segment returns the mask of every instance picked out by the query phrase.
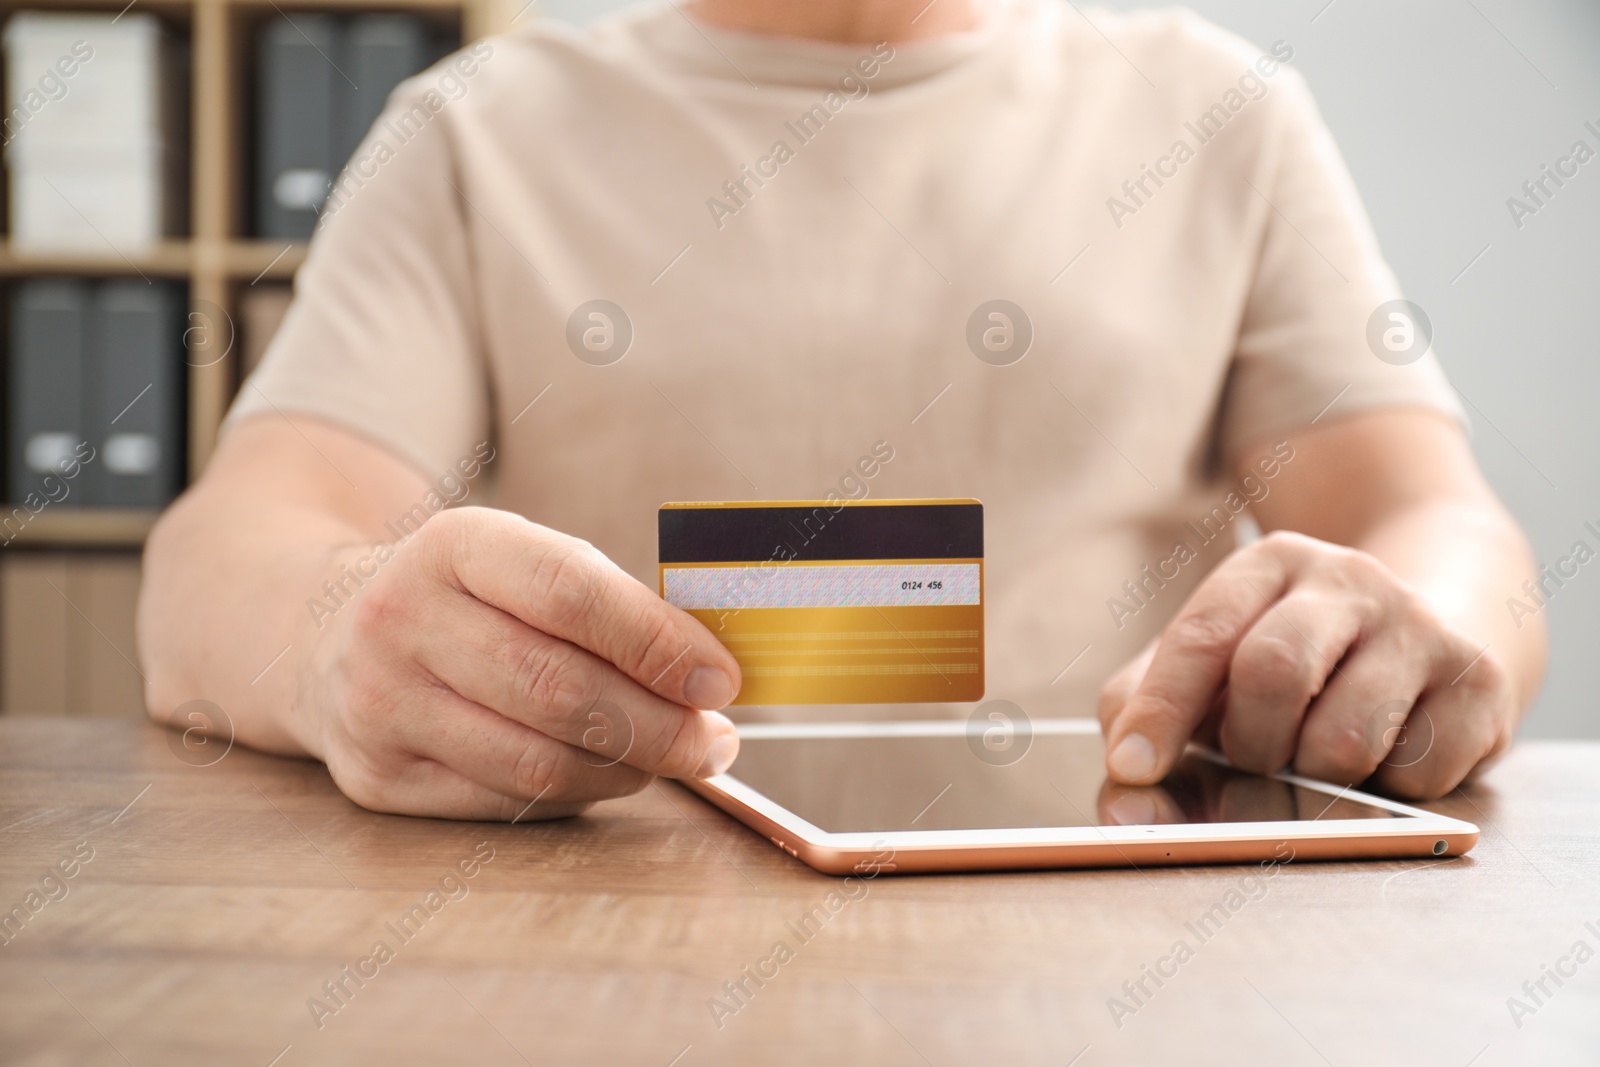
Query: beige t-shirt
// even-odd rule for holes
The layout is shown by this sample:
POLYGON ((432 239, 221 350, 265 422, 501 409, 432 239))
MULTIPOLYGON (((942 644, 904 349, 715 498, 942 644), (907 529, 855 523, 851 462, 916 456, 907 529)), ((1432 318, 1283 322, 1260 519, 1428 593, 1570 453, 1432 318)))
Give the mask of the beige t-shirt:
POLYGON ((972 496, 986 503, 987 696, 1015 700, 1031 715, 1089 714, 1102 679, 1153 635, 1233 544, 1241 504, 1267 495, 1293 453, 1274 446, 1287 431, 1368 408, 1411 404, 1460 413, 1432 353, 1403 366, 1376 357, 1368 332, 1379 305, 1400 295, 1339 155, 1282 43, 1266 54, 1186 13, 1084 16, 1052 0, 1006 0, 971 34, 874 48, 742 35, 695 23, 671 6, 641 6, 582 32, 541 23, 480 44, 403 85, 334 192, 282 330, 229 415, 315 413, 385 443, 435 479, 491 439, 495 483, 471 495, 590 541, 654 588, 657 506, 669 500, 972 496), (875 448, 893 453, 869 481, 851 472, 875 448), (1260 462, 1256 478, 1236 484, 1227 461, 1260 462))

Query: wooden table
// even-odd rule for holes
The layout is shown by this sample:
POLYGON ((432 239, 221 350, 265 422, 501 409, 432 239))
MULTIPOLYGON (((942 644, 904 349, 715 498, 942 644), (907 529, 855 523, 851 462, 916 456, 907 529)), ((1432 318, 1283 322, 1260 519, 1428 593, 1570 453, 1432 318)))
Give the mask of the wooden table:
POLYGON ((1243 867, 876 878, 829 913, 827 895, 843 883, 815 873, 678 787, 666 784, 559 824, 464 824, 369 814, 343 799, 320 766, 234 749, 210 767, 185 764, 159 728, 130 722, 0 719, 0 909, 25 908, 0 945, 0 1063, 65 1065, 306 1064, 1026 1064, 1405 1064, 1409 1067, 1600 1062, 1600 958, 1560 961, 1579 940, 1600 952, 1600 744, 1523 744, 1480 785, 1437 806, 1485 829, 1477 850, 1456 861, 1288 865, 1266 883, 1243 867), (1182 940, 1194 951, 1159 988, 1148 977, 1137 1003, 1124 990, 1182 940), (1234 890, 1248 901, 1203 943, 1187 926, 1234 890), (1574 973, 1535 1002, 1523 989, 1546 965, 1574 973), (744 974, 783 940, 793 954, 758 985, 744 974), (821 903, 826 922, 805 941, 792 926, 821 903), (750 995, 730 998, 723 983, 742 980, 750 995), (1511 1017, 1513 995, 1535 1010, 1511 1017))

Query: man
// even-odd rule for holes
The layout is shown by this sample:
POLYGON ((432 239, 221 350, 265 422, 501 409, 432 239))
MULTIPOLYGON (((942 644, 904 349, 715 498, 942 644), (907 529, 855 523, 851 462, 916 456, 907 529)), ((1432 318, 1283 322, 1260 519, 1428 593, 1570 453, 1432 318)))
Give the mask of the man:
POLYGON ((713 775, 731 763, 738 741, 723 708, 740 687, 738 665, 709 632, 651 592, 655 509, 664 500, 819 498, 840 483, 880 497, 978 496, 987 506, 988 690, 1037 716, 1087 713, 1097 690, 1111 776, 1127 785, 1159 781, 1197 731, 1243 767, 1373 784, 1408 797, 1441 796, 1506 746, 1541 677, 1545 639, 1536 618, 1519 627, 1498 608, 1534 569, 1524 539, 1481 479, 1419 316, 1404 304, 1285 40, 1264 54, 1184 14, 1090 17, 1052 0, 704 0, 632 10, 585 33, 529 26, 404 85, 333 192, 284 329, 238 399, 210 468, 151 534, 139 624, 156 718, 195 697, 220 703, 246 745, 322 759, 350 798, 375 810, 463 818, 556 817, 644 787, 651 775, 713 775), (1267 536, 1238 548, 1245 507, 1267 536), (883 457, 869 483, 853 472, 865 454, 883 457), (621 709, 621 722, 593 719, 597 700, 621 709))

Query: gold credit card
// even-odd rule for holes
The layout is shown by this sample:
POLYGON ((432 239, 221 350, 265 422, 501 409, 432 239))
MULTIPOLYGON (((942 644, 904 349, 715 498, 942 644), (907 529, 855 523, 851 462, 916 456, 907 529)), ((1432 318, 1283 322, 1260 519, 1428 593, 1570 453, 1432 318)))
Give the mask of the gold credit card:
POLYGON ((668 503, 659 510, 659 568, 661 597, 697 618, 729 648, 742 667, 743 683, 736 705, 979 701, 984 694, 983 509, 979 500, 958 499, 668 503))

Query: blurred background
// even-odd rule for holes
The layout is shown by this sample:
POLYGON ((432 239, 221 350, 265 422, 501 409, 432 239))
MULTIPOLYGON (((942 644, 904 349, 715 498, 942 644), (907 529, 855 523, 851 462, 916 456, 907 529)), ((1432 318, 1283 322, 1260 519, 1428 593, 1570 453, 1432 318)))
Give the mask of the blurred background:
MULTIPOLYGON (((142 0, 2 4, 5 113, 3 282, 6 506, 0 514, 0 712, 41 715, 141 715, 143 693, 132 629, 140 544, 160 508, 205 465, 225 406, 275 330, 324 191, 396 82, 464 43, 542 18, 582 25, 626 5, 608 0, 295 0, 142 0)), ((1600 5, 1591 0, 1204 0, 1191 8, 1261 46, 1288 41, 1346 155, 1391 264, 1433 322, 1435 345, 1474 422, 1474 447, 1492 483, 1527 528, 1541 562, 1552 564, 1580 541, 1600 545, 1600 235, 1600 157, 1586 164, 1531 213, 1515 217, 1507 203, 1581 140, 1600 153, 1600 5)), ((1554 589, 1544 613, 1553 634, 1550 676, 1523 736, 1600 738, 1600 561, 1554 589)), ((1078 5, 1068 17, 1094 18, 1096 9, 1078 5)))

